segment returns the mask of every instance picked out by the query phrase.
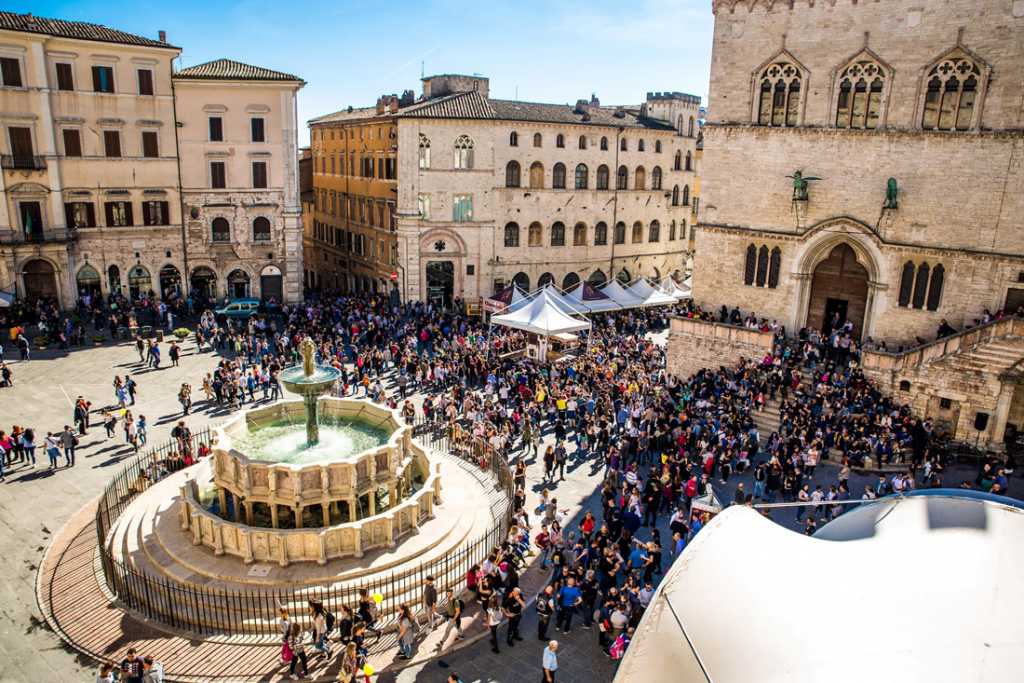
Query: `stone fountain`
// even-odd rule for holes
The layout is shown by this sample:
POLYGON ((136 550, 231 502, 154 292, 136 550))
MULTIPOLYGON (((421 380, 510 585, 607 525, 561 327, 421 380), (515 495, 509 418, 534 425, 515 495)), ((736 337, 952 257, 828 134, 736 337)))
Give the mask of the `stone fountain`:
POLYGON ((302 396, 305 408, 307 447, 313 447, 319 443, 318 398, 328 390, 341 376, 341 371, 329 366, 315 365, 316 346, 308 336, 300 345, 300 354, 302 358, 302 364, 288 367, 279 372, 278 379, 287 391, 302 396))

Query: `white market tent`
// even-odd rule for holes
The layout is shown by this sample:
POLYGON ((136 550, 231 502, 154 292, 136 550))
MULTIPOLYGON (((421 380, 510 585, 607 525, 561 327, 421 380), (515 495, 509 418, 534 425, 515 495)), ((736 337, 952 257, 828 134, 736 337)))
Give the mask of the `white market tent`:
POLYGON ((573 304, 586 309, 591 312, 604 312, 617 310, 621 310, 622 307, 602 292, 594 287, 589 283, 585 281, 580 281, 575 287, 570 289, 565 295, 566 300, 573 304))
POLYGON ((617 672, 615 683, 721 683, 829 681, 967 681, 983 683, 1015 679, 1024 665, 1024 583, 1019 572, 1024 563, 1024 511, 1019 500, 947 489, 889 498, 851 509, 810 537, 786 529, 744 506, 729 506, 702 529, 663 578, 617 672), (759 570, 758 559, 770 558, 770 566, 759 570))
POLYGON ((677 303, 677 299, 655 288, 645 278, 638 278, 625 290, 642 300, 642 307, 668 305, 677 303))
POLYGON ((543 291, 531 301, 513 312, 492 316, 491 323, 525 331, 544 336, 551 336, 565 332, 572 332, 588 329, 592 326, 589 321, 582 321, 572 317, 561 309, 548 292, 543 291))
POLYGON ((529 299, 523 299, 509 306, 503 313, 511 313, 527 305, 533 300, 539 296, 543 296, 547 297, 549 301, 567 315, 583 315, 589 312, 586 308, 570 300, 563 294, 552 284, 548 283, 528 295, 529 299))
POLYGON ((485 301, 485 306, 487 310, 498 311, 503 311, 529 299, 528 295, 522 291, 517 284, 513 283, 485 301))
POLYGON ((617 279, 613 279, 600 288, 602 292, 622 308, 635 308, 643 306, 643 300, 625 289, 617 279))
POLYGON ((681 286, 670 276, 663 279, 659 285, 660 290, 669 295, 679 300, 687 299, 692 297, 692 289, 681 286))

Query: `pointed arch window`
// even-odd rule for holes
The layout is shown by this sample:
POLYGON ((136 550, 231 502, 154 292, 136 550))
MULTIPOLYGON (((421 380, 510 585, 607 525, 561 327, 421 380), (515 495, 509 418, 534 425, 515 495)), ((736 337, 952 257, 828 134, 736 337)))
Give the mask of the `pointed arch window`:
POLYGON ((671 201, 672 206, 679 206, 679 185, 674 185, 672 190, 672 194, 671 201))
POLYGON ((744 285, 753 285, 755 279, 757 256, 757 247, 753 244, 749 244, 746 250, 744 272, 744 285))
POLYGON ((621 222, 616 223, 614 231, 614 244, 625 244, 625 232, 626 228, 625 223, 620 221, 621 222))
POLYGON ((520 229, 517 223, 511 222, 505 226, 504 233, 504 247, 519 247, 520 239, 520 229))
POLYGON ((660 242, 660 223, 658 220, 654 220, 650 223, 649 230, 648 242, 655 243, 660 242))
POLYGON ((922 120, 922 128, 926 130, 968 130, 974 127, 978 91, 982 73, 981 67, 963 51, 958 49, 932 67, 927 76, 925 99, 922 120))
MULTIPOLYGON (((760 93, 758 101, 758 124, 767 126, 790 127, 798 125, 800 105, 802 73, 798 67, 790 62, 784 60, 771 63, 760 75, 760 93)), ((691 118, 689 128, 689 136, 693 135, 693 119, 691 118)))
POLYGON ((634 176, 634 190, 642 190, 646 189, 646 172, 643 166, 640 166, 635 169, 634 176))
POLYGON ((915 273, 915 266, 913 262, 907 261, 903 266, 901 275, 899 292, 898 297, 898 306, 903 307, 908 307, 910 303, 913 289, 915 273))
POLYGON ((768 280, 768 288, 777 288, 779 280, 781 265, 781 250, 778 246, 771 250, 770 258, 768 280))
POLYGON ((635 221, 632 227, 631 240, 633 244, 638 244, 643 242, 643 224, 639 221, 635 221))
POLYGON ((685 171, 693 171, 692 160, 692 156, 690 151, 687 151, 685 159, 685 171))
POLYGON ((769 256, 768 246, 762 245, 758 251, 757 260, 757 268, 755 280, 756 286, 761 287, 765 285, 767 276, 769 256))
POLYGON ((609 170, 607 165, 602 164, 597 168, 596 185, 597 190, 609 190, 609 170))
POLYGON ((506 166, 506 188, 516 188, 520 187, 521 179, 521 173, 520 164, 516 161, 513 160, 508 162, 506 166))
POLYGON ((553 174, 552 187, 556 189, 565 189, 566 185, 566 169, 564 164, 558 161, 553 168, 553 174))
POLYGON ((575 189, 579 190, 582 189, 587 189, 588 185, 589 173, 588 168, 585 164, 579 163, 575 170, 575 189))
POLYGON ((607 224, 603 221, 595 224, 594 237, 594 246, 603 246, 607 244, 607 224))
POLYGON ((694 137, 695 131, 695 117, 691 116, 688 122, 688 137, 694 137))
POLYGON ((544 168, 542 162, 536 161, 531 164, 529 171, 529 187, 532 189, 542 189, 544 186, 544 168))
POLYGON ((419 169, 426 169, 430 168, 430 140, 425 135, 421 134, 419 136, 419 169))
POLYGON ((915 282, 912 303, 913 307, 919 309, 924 307, 926 296, 926 292, 929 280, 930 268, 927 263, 923 263, 918 267, 915 282))
POLYGON ((454 148, 454 168, 458 169, 467 170, 473 168, 473 158, 474 144, 472 139, 466 135, 462 135, 455 139, 454 148))
POLYGON ((652 181, 651 186, 653 190, 661 190, 663 178, 662 177, 662 171, 660 166, 655 166, 652 171, 652 181))
POLYGON ((682 192, 682 206, 689 206, 690 202, 690 194, 688 185, 684 185, 682 192))
POLYGON ((944 281, 944 266, 938 263, 932 271, 926 305, 927 310, 934 311, 938 309, 941 297, 944 281))
POLYGON ((836 121, 836 128, 873 129, 877 127, 881 116, 882 98, 886 75, 882 67, 875 60, 864 59, 855 61, 844 69, 839 77, 839 90, 837 98, 836 121))
POLYGON ((618 168, 617 177, 616 189, 621 190, 626 190, 628 187, 628 171, 627 166, 623 165, 618 168))
POLYGON ((681 150, 677 150, 674 160, 674 170, 678 171, 682 169, 682 154, 681 150))
POLYGON ((607 151, 608 149, 608 141, 607 137, 601 137, 600 142, 600 150, 607 151))

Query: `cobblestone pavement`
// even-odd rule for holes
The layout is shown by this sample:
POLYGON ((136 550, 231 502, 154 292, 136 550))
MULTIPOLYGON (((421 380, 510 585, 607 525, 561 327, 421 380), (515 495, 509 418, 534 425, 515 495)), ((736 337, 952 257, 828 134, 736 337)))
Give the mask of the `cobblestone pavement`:
MULTIPOLYGON (((33 469, 15 469, 0 486, 0 522, 8 531, 0 541, 3 571, 0 580, 0 682, 91 681, 95 664, 77 654, 49 631, 36 606, 34 586, 37 563, 50 538, 71 514, 92 497, 133 453, 120 436, 107 440, 100 426, 83 439, 75 467, 48 472, 44 463, 33 469)), ((69 423, 73 399, 82 394, 98 409, 113 402, 112 375, 131 373, 139 384, 139 401, 133 413, 146 415, 150 424, 150 443, 164 443, 181 412, 175 395, 180 382, 190 382, 195 390, 217 359, 212 353, 197 354, 191 340, 184 345, 180 368, 144 369, 132 345, 125 344, 78 350, 68 354, 51 351, 34 353, 31 362, 14 361, 15 387, 0 390, 0 428, 7 429, 14 423, 34 427, 41 442, 47 430, 56 430, 69 423)), ((380 682, 442 681, 455 670, 466 683, 540 681, 543 644, 536 639, 536 617, 531 605, 521 630, 526 640, 493 655, 486 641, 472 643, 460 650, 394 673, 381 674, 380 682)), ((598 649, 596 632, 575 628, 569 636, 550 629, 549 637, 561 641, 559 681, 598 683, 612 680, 614 665, 598 649)), ((570 508, 570 530, 586 509, 593 509, 601 472, 589 463, 570 460, 564 481, 549 485, 561 508, 570 508)), ((226 414, 196 399, 198 412, 186 419, 194 430, 223 419, 226 414)), ((747 491, 753 490, 749 471, 723 485, 715 481, 716 491, 724 503, 732 500, 736 485, 742 482, 747 491)), ((540 489, 539 464, 530 462, 530 508, 535 507, 540 489)), ((772 517, 791 529, 802 529, 792 509, 773 511, 772 517)), ((973 468, 959 467, 946 474, 947 486, 975 477, 973 468)), ((833 484, 836 469, 824 463, 815 474, 815 483, 833 484)), ((855 494, 876 479, 853 474, 850 488, 855 494)), ((663 540, 668 543, 667 514, 658 518, 663 540)), ((1015 477, 1009 493, 1017 498, 1024 486, 1015 477)), ((648 539, 650 530, 642 530, 638 537, 648 539)), ((666 548, 665 565, 670 561, 666 548)))

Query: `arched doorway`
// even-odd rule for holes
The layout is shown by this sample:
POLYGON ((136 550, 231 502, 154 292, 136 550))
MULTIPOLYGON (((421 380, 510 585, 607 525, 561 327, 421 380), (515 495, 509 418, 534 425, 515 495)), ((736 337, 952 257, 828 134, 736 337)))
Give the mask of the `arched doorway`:
POLYGON ((626 268, 622 268, 617 275, 616 278, 623 286, 628 285, 632 281, 632 277, 630 273, 626 268))
POLYGON ((190 284, 192 292, 200 301, 210 301, 216 298, 216 286, 217 276, 210 268, 202 266, 193 270, 190 280, 190 284))
POLYGON ((130 269, 128 274, 129 292, 131 300, 137 300, 146 295, 150 292, 152 285, 150 273, 146 268, 140 265, 136 265, 130 269))
POLYGON ((513 284, 517 285, 520 289, 526 292, 530 291, 530 279, 528 275, 524 272, 518 272, 513 278, 513 284))
POLYGON ((58 294, 56 276, 52 264, 42 259, 34 259, 25 263, 22 270, 25 298, 31 302, 40 298, 57 298, 58 294))
POLYGON ((100 274, 90 264, 85 264, 78 272, 76 279, 77 288, 79 297, 83 297, 88 296, 93 299, 100 297, 101 293, 101 281, 100 274))
POLYGON ((119 267, 116 265, 110 265, 108 268, 108 289, 111 294, 116 294, 121 292, 121 283, 119 267))
POLYGON ((168 264, 163 267, 159 273, 160 290, 162 298, 166 300, 181 295, 181 277, 180 272, 174 265, 168 264))
POLYGON ((868 291, 868 271, 857 259, 856 254, 849 244, 841 243, 833 248, 827 257, 815 267, 812 276, 810 297, 808 303, 807 326, 828 332, 835 326, 850 321, 854 327, 854 337, 860 337, 864 325, 868 291))
POLYGON ((575 272, 569 272, 564 276, 562 283, 562 290, 567 291, 576 286, 580 281, 579 275, 575 272))
POLYGON ((228 290, 230 298, 237 299, 248 298, 250 295, 250 279, 248 274, 244 270, 236 269, 229 274, 227 279, 228 283, 228 290))
POLYGON ((454 293, 454 263, 450 261, 431 261, 426 264, 426 278, 427 300, 435 306, 446 309, 451 306, 454 293))
POLYGON ((544 272, 540 277, 538 281, 538 287, 543 287, 548 284, 554 284, 554 276, 548 272, 544 272))
POLYGON ((263 301, 273 301, 279 304, 283 301, 283 278, 281 270, 277 266, 269 265, 263 268, 260 275, 261 297, 263 301))
POLYGON ((607 277, 602 270, 598 269, 593 272, 588 278, 588 283, 595 287, 599 287, 607 282, 607 277))

